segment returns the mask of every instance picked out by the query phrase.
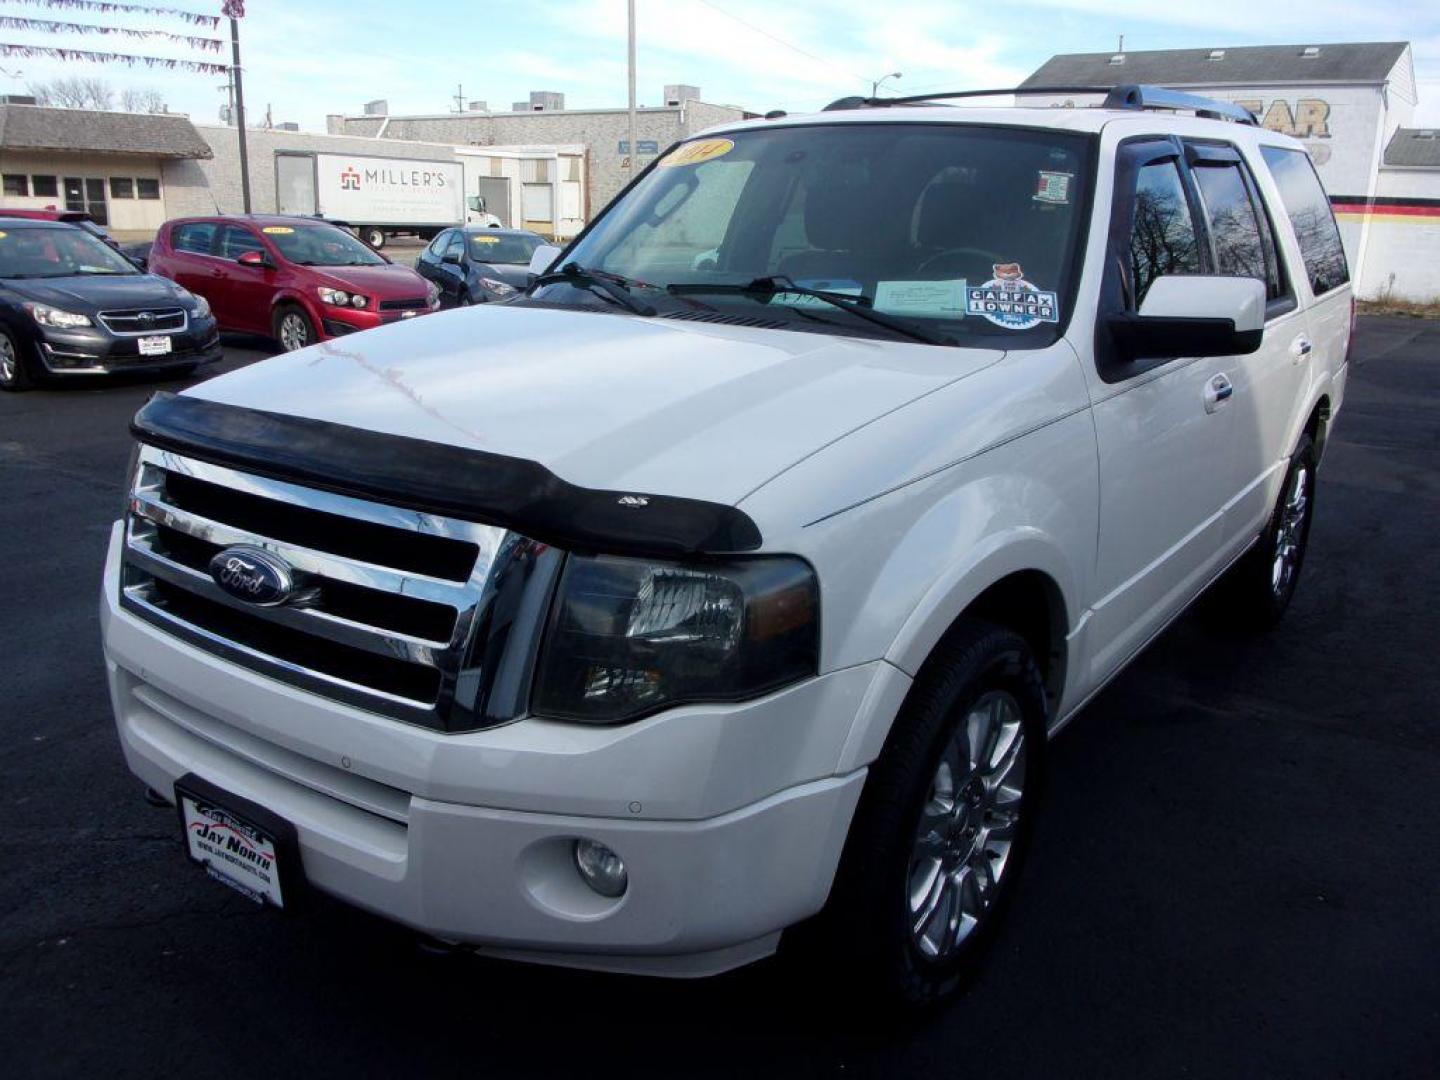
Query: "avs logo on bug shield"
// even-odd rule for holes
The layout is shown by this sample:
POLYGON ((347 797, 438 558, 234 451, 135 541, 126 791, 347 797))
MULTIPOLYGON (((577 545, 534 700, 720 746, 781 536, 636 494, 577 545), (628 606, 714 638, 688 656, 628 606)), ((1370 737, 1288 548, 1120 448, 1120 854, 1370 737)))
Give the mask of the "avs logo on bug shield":
POLYGON ((256 547, 241 545, 223 549, 211 559, 208 569, 217 586, 231 596, 258 606, 275 606, 285 603, 294 591, 293 573, 289 565, 277 556, 256 547))
POLYGON ((968 287, 966 291, 966 314, 980 316, 1001 327, 1014 330, 1029 329, 1043 322, 1057 323, 1059 319, 1057 294, 1052 291, 1043 291, 1024 279, 1022 267, 1017 262, 992 265, 993 278, 981 285, 968 287))

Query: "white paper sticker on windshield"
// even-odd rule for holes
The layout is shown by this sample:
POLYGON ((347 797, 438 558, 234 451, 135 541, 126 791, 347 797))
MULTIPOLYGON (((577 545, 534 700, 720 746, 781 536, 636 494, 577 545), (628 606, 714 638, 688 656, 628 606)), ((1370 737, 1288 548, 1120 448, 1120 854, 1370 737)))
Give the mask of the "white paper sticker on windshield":
POLYGON ((893 314, 961 318, 966 314, 965 301, 966 282, 962 279, 946 280, 903 280, 878 282, 873 305, 875 309, 893 314))
POLYGON ((1062 205, 1068 204, 1070 200, 1069 191, 1073 173, 1040 170, 1037 175, 1036 191, 1033 195, 1033 201, 1062 205))
POLYGON ((1018 263, 994 264, 992 270, 994 277, 982 285, 966 289, 966 314, 983 317, 996 325, 1010 330, 1026 330, 1045 322, 1055 323, 1059 321, 1057 293, 1050 291, 1043 291, 1024 279, 1022 266, 1018 263))

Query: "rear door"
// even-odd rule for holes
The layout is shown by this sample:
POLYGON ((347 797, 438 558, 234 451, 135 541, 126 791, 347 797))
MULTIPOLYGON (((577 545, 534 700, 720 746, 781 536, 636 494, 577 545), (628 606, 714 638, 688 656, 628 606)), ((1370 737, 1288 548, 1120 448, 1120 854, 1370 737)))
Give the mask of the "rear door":
POLYGON ((187 289, 206 298, 215 308, 217 297, 215 266, 212 250, 218 228, 216 223, 209 221, 181 222, 170 226, 168 248, 156 260, 152 251, 152 270, 171 278, 187 289))
MULTIPOLYGON (((1104 679, 1149 639, 1216 572, 1222 559, 1225 507, 1233 492, 1230 444, 1234 427, 1229 389, 1234 357, 1183 356, 1136 361, 1123 358, 1103 331, 1096 336, 1095 360, 1099 381, 1092 385, 1092 410, 1100 455, 1101 493, 1096 599, 1092 619, 1091 678, 1104 679)), ((1138 310, 1151 283, 1164 274, 1203 274, 1211 271, 1197 195, 1189 179, 1181 143, 1164 136, 1127 140, 1117 150, 1115 195, 1100 306, 1101 326, 1109 313, 1138 310)))
POLYGON ((1255 277, 1266 284, 1267 314, 1263 343, 1255 353, 1234 358, 1226 370, 1233 386, 1230 455, 1234 494, 1225 525, 1227 542, 1245 543, 1260 533, 1270 513, 1284 475, 1292 437, 1300 419, 1311 348, 1306 321, 1275 241, 1273 223, 1261 198, 1252 169, 1232 144, 1207 141, 1188 141, 1185 148, 1202 209, 1211 262, 1217 275, 1255 277))

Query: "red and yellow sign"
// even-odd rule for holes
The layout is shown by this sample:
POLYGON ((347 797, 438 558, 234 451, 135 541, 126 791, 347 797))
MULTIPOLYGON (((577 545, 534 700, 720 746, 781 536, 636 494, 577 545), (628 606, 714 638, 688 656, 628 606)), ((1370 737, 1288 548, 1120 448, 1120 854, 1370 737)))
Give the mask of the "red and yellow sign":
POLYGON ((726 138, 711 138, 684 143, 661 159, 657 165, 664 167, 693 166, 725 155, 735 147, 733 141, 726 138))

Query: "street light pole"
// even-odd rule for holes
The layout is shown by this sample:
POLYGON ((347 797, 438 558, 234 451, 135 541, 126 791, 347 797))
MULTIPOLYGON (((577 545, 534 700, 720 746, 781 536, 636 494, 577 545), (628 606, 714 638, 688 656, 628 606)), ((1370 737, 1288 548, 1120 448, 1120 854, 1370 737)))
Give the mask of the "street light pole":
POLYGON ((876 97, 880 86, 889 79, 899 79, 903 76, 901 72, 892 72, 872 82, 872 98, 876 97))
POLYGON ((636 121, 636 29, 635 0, 628 0, 628 147, 629 177, 635 176, 638 162, 638 151, 636 121))
POLYGON ((243 3, 238 0, 229 0, 224 6, 224 14, 229 17, 232 52, 232 80, 234 89, 235 115, 237 126, 243 212, 248 215, 251 211, 251 204, 241 66, 238 26, 238 18, 244 15, 243 3))

